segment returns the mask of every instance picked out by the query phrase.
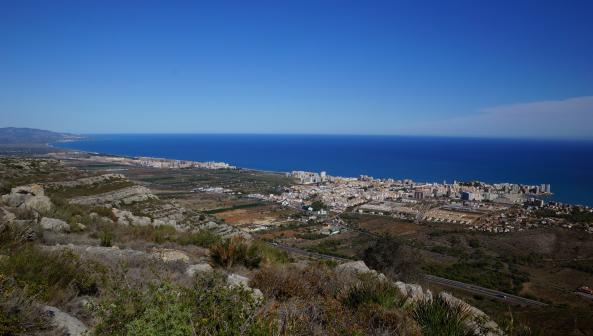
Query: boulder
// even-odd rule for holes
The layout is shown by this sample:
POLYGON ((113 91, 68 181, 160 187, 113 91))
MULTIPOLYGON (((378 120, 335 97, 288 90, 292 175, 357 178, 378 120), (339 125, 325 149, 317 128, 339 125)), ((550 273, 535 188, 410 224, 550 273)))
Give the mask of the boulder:
POLYGON ((95 206, 117 206, 123 204, 129 205, 136 202, 140 202, 159 198, 152 194, 148 188, 141 186, 133 186, 96 195, 88 196, 83 196, 74 198, 69 201, 72 204, 95 206))
POLYGON ((62 220, 53 218, 43 217, 40 222, 41 227, 45 230, 49 230, 57 232, 62 232, 71 230, 70 229, 70 227, 68 223, 67 223, 62 220))
POLYGON ((213 271, 213 269, 209 264, 205 263, 200 263, 202 264, 196 264, 188 266, 186 270, 186 274, 191 277, 193 277, 197 274, 208 273, 213 271))
POLYGON ((424 291, 420 285, 416 284, 408 284, 400 281, 396 281, 395 285, 400 291, 403 295, 413 302, 421 301, 432 300, 432 292, 429 290, 424 291))
POLYGON ((336 266, 336 271, 339 272, 345 272, 357 274, 361 273, 365 273, 372 272, 364 262, 360 260, 358 261, 347 262, 336 266))
POLYGON ((190 259, 188 255, 183 252, 178 250, 168 249, 156 249, 153 251, 153 255, 158 258, 165 262, 182 262, 187 263, 190 259))
POLYGON ((44 190, 42 186, 38 184, 30 184, 32 185, 19 186, 11 189, 11 194, 20 194, 36 196, 44 196, 44 190))
POLYGON ((35 210, 35 211, 43 213, 45 212, 49 212, 51 210, 52 206, 51 200, 46 196, 33 196, 33 197, 26 199, 21 206, 27 209, 35 210))
POLYGON ((466 303, 465 301, 461 300, 446 292, 442 292, 438 295, 446 304, 452 308, 459 308, 467 313, 470 318, 466 321, 466 325, 473 330, 474 335, 495 336, 502 335, 503 333, 495 322, 491 320, 489 316, 479 309, 466 303))
POLYGON ((86 335, 88 330, 85 324, 76 318, 64 312, 57 308, 50 306, 43 306, 43 310, 48 314, 51 319, 54 326, 60 328, 64 330, 68 336, 79 336, 86 335))
POLYGON ((242 287, 250 291, 253 298, 258 301, 263 300, 264 296, 260 289, 254 288, 249 287, 249 278, 236 274, 229 274, 227 277, 227 284, 231 287, 242 287))
POLYGON ((10 223, 16 220, 16 215, 13 213, 3 208, 2 207, 3 219, 8 223, 10 223))
POLYGON ((21 186, 10 189, 12 193, 2 196, 2 201, 6 204, 12 207, 20 207, 35 210, 39 212, 46 212, 51 210, 52 203, 48 197, 44 195, 44 190, 42 186, 37 184, 33 184, 31 185, 21 186))
POLYGON ((121 210, 114 208, 111 210, 117 219, 117 223, 121 225, 144 226, 148 226, 153 224, 151 218, 143 216, 135 216, 132 212, 125 210, 121 210))

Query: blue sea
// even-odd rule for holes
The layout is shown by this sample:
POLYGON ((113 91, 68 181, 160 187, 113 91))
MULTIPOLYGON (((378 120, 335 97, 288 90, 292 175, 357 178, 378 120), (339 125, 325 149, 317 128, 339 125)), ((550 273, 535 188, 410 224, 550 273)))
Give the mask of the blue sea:
POLYGON ((89 135, 85 140, 53 144, 57 147, 126 156, 146 156, 199 161, 223 161, 240 167, 272 171, 304 170, 309 171, 327 171, 329 175, 344 176, 370 175, 374 177, 403 179, 407 177, 420 182, 465 181, 478 180, 492 183, 503 182, 530 184, 550 183, 554 195, 551 199, 569 203, 582 204, 593 206, 593 141, 493 139, 469 138, 393 136, 290 135, 160 134, 120 134, 116 135, 89 135))

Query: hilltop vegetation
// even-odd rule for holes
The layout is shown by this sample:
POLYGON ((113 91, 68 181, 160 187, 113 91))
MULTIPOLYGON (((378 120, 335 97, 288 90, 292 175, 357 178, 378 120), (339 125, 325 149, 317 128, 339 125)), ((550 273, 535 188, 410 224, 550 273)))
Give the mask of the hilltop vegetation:
MULTIPOLYGON (((201 212, 184 207, 172 197, 160 198, 121 175, 69 168, 56 161, 19 158, 1 158, 0 162, 2 197, 0 214, 0 335, 50 335, 63 334, 80 335, 84 332, 93 335, 495 335, 511 329, 501 329, 484 314, 450 295, 428 291, 419 286, 396 281, 402 273, 388 272, 389 278, 366 267, 363 262, 323 263, 287 254, 218 219, 206 211, 201 212)), ((373 260, 381 267, 381 260, 375 250, 373 260)), ((324 246, 330 253, 333 245, 324 246)))

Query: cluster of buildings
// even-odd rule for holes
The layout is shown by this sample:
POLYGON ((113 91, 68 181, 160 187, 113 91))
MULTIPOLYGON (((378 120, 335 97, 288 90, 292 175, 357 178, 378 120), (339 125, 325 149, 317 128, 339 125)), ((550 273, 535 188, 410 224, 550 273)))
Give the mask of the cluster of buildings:
POLYGON ((49 155, 57 159, 72 159, 114 164, 125 165, 170 169, 198 168, 205 169, 236 169, 236 167, 224 162, 200 162, 184 160, 177 160, 160 158, 144 157, 126 157, 102 155, 96 155, 83 152, 64 152, 60 153, 50 153, 49 155))
POLYGON ((213 169, 235 169, 236 167, 223 162, 201 162, 182 160, 175 160, 158 158, 142 157, 131 159, 135 164, 146 167, 161 168, 177 169, 190 168, 213 169))
MULTIPOLYGON (((341 213, 347 211, 377 215, 381 215, 408 220, 436 223, 463 225, 467 229, 492 232, 511 232, 548 225, 571 225, 562 220, 539 218, 537 210, 552 208, 557 212, 568 212, 572 209, 554 202, 544 202, 543 197, 551 194, 550 184, 530 185, 507 183, 488 184, 483 182, 419 183, 412 180, 378 179, 367 176, 361 176, 357 178, 349 178, 329 176, 324 172, 320 173, 297 171, 287 174, 298 182, 280 195, 249 195, 257 198, 280 203, 285 206, 300 208, 314 201, 321 201, 332 213, 341 213)), ((593 227, 586 227, 585 230, 593 232, 593 227)))
MULTIPOLYGON (((395 201, 402 202, 408 202, 430 200, 446 200, 476 202, 488 202, 512 205, 521 204, 529 197, 550 195, 551 191, 550 185, 546 184, 534 186, 508 183, 490 184, 481 182, 461 183, 455 181, 451 183, 418 183, 408 179, 401 180, 389 179, 377 179, 367 176, 361 176, 357 178, 349 178, 329 176, 324 172, 293 171, 287 175, 293 178, 299 183, 281 195, 259 196, 269 200, 279 202, 288 206, 300 207, 312 198, 320 199, 331 210, 335 212, 342 212, 349 208, 371 202, 395 201)), ((406 210, 399 213, 405 214, 406 210)))

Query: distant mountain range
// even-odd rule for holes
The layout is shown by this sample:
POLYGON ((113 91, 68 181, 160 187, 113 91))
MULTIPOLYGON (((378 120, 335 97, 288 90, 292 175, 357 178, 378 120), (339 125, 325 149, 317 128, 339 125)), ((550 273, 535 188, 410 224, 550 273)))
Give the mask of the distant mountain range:
POLYGON ((64 133, 58 133, 50 131, 30 128, 23 128, 8 127, 4 128, 0 128, 0 144, 8 145, 27 144, 44 144, 57 141, 80 139, 82 136, 64 133))

